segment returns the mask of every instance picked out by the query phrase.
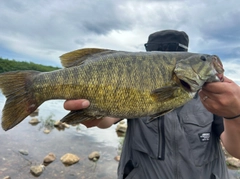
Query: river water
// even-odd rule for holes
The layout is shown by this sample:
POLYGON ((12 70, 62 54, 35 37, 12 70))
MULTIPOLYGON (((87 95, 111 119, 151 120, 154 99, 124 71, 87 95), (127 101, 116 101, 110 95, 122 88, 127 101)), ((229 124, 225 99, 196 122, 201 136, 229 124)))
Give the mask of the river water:
MULTIPOLYGON (((115 131, 116 126, 114 125, 108 129, 100 129, 95 127, 88 129, 82 125, 75 127, 65 128, 65 131, 60 131, 55 128, 48 134, 44 134, 42 124, 40 123, 34 127, 28 123, 32 118, 28 116, 25 120, 12 129, 6 132, 0 127, 0 178, 4 178, 5 176, 9 176, 13 179, 27 179, 36 178, 30 172, 30 167, 34 165, 38 165, 42 164, 44 157, 51 152, 56 155, 56 160, 52 163, 46 166, 42 174, 37 178, 42 179, 89 179, 115 179, 116 177, 118 162, 114 160, 114 157, 118 155, 118 148, 121 139, 118 137, 115 131), (73 153, 80 157, 80 161, 76 164, 67 167, 61 163, 60 158, 67 153, 73 153), (88 155, 94 151, 100 152, 100 159, 96 162, 88 161, 88 155), (22 155, 19 151, 22 150, 27 151, 28 155, 22 155)), ((38 118, 42 120, 47 119, 50 115, 55 120, 59 120, 68 113, 63 108, 63 101, 57 100, 52 100, 44 103, 39 109, 39 113, 38 118)), ((0 94, 0 109, 4 108, 5 98, 0 94)))
MULTIPOLYGON (((38 165, 42 164, 44 157, 50 152, 56 154, 56 160, 45 168, 42 174, 37 178, 41 179, 113 179, 117 178, 117 170, 118 162, 114 159, 119 153, 119 147, 123 138, 119 138, 115 131, 116 127, 115 125, 107 129, 100 129, 96 127, 87 129, 86 127, 82 125, 75 127, 66 128, 65 130, 60 131, 55 128, 48 134, 44 133, 42 124, 40 123, 34 127, 28 123, 32 118, 28 116, 25 120, 9 131, 3 131, 0 126, 0 178, 4 178, 5 176, 9 176, 13 179, 27 179, 36 178, 30 172, 30 167, 34 165, 38 165), (67 153, 73 153, 80 157, 80 161, 76 164, 70 166, 66 166, 61 163, 60 158, 67 153), (94 151, 100 152, 101 158, 96 162, 88 161, 88 155, 94 151), (20 150, 27 151, 28 155, 23 155, 19 152, 20 150)), ((39 107, 39 115, 37 116, 39 120, 44 120, 52 116, 52 119, 59 120, 68 113, 63 107, 63 101, 59 100, 52 100, 46 102, 39 107)), ((232 179, 240 179, 240 172, 237 170, 229 170, 232 179)), ((0 93, 0 109, 3 108, 5 101, 5 97, 0 93)))

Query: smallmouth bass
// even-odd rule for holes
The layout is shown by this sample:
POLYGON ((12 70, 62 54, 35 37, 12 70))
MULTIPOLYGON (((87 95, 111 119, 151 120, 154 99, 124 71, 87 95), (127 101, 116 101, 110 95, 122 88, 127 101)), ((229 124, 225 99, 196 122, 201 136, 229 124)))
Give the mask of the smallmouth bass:
POLYGON ((220 59, 214 55, 201 54, 185 52, 129 52, 92 48, 87 48, 70 52, 65 54, 60 57, 62 64, 65 68, 49 72, 27 71, 20 71, 8 72, 0 74, 0 88, 7 99, 2 114, 2 129, 8 130, 14 127, 35 110, 45 101, 53 99, 88 99, 91 103, 88 108, 77 111, 72 111, 61 120, 70 124, 77 124, 85 120, 100 118, 107 116, 121 118, 136 118, 150 115, 153 119, 183 105, 187 102, 192 99, 196 92, 203 86, 205 82, 212 82, 221 81, 221 76, 224 71, 220 59))

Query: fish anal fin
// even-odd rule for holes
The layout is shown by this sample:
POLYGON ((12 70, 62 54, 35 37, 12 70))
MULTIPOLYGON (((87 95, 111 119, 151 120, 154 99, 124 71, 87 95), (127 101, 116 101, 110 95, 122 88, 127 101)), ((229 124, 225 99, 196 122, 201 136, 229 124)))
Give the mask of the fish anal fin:
POLYGON ((85 49, 80 49, 69 52, 64 54, 60 56, 61 63, 63 67, 70 68, 68 67, 78 66, 84 63, 84 61, 90 57, 90 56, 98 54, 104 52, 116 52, 113 50, 106 49, 94 48, 83 48, 85 49))
POLYGON ((64 122, 71 125, 75 125, 83 122, 86 121, 97 119, 99 119, 103 117, 101 116, 91 116, 87 114, 86 115, 86 110, 75 110, 77 111, 72 111, 67 114, 67 115, 62 118, 64 119, 61 119, 61 122, 64 122))

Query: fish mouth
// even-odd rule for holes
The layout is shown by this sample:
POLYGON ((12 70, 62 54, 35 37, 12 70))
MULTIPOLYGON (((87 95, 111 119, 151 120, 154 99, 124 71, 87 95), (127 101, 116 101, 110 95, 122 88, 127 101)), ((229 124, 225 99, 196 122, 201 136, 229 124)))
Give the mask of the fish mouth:
POLYGON ((182 86, 185 90, 189 92, 193 92, 196 91, 194 87, 193 88, 194 84, 193 86, 194 83, 197 87, 198 85, 196 82, 196 81, 189 79, 187 80, 191 81, 191 84, 193 85, 191 85, 187 82, 183 80, 179 79, 181 80, 179 80, 182 86))
POLYGON ((221 61, 218 56, 214 55, 213 60, 213 64, 212 64, 214 69, 216 70, 216 75, 221 82, 225 81, 224 80, 224 74, 223 76, 224 70, 223 65, 221 61))

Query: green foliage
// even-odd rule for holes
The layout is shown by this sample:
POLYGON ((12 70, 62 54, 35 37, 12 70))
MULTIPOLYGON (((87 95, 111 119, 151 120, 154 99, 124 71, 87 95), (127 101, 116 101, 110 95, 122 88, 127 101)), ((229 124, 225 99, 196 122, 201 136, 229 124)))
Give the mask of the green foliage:
POLYGON ((51 130, 54 128, 54 123, 56 122, 53 118, 54 115, 52 114, 50 115, 45 119, 40 118, 42 119, 40 119, 41 121, 42 126, 39 128, 42 129, 43 127, 48 129, 51 130))
POLYGON ((61 69, 57 67, 47 66, 45 66, 40 64, 36 64, 32 62, 17 61, 13 60, 4 59, 0 57, 0 73, 11 71, 24 70, 34 70, 44 72, 51 71, 59 69, 61 69))

